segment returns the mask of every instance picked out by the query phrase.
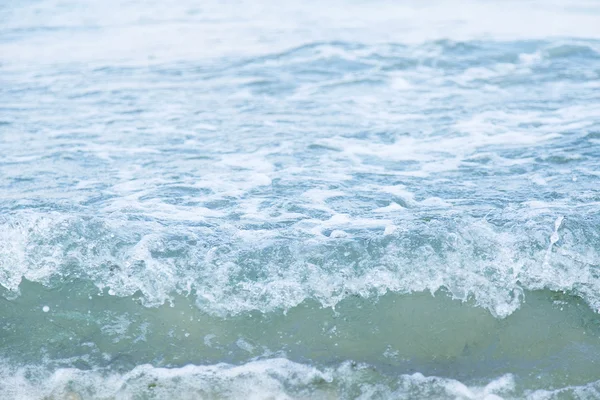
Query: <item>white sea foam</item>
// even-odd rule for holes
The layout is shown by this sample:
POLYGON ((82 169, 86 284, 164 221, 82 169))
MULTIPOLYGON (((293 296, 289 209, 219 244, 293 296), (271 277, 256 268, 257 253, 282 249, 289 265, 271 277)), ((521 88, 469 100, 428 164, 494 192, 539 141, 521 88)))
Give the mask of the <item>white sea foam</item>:
POLYGON ((594 398, 598 393, 600 382, 594 382, 580 386, 571 386, 549 390, 524 390, 518 387, 513 376, 509 374, 494 379, 483 385, 467 385, 457 380, 423 375, 418 373, 393 377, 380 377, 380 382, 375 384, 371 382, 376 373, 367 365, 346 362, 334 367, 322 369, 277 358, 250 362, 239 366, 220 364, 203 366, 189 365, 178 368, 159 368, 141 364, 129 372, 121 373, 105 370, 58 369, 52 372, 41 366, 12 367, 5 363, 0 368, 1 381, 0 388, 5 397, 33 400, 50 399, 61 400, 90 399, 120 399, 143 396, 160 399, 204 399, 212 398, 235 399, 239 398, 254 399, 272 398, 277 399, 368 399, 373 398, 392 399, 431 398, 461 400, 491 400, 519 398, 537 400, 561 398, 565 396, 577 398, 594 398))
MULTIPOLYGON (((367 297, 391 291, 406 293, 428 290, 434 292, 445 286, 456 297, 465 300, 473 296, 478 304, 489 309, 495 315, 505 317, 518 308, 522 299, 519 293, 524 289, 568 290, 580 295, 596 310, 600 305, 597 289, 600 285, 594 269, 600 257, 584 243, 575 240, 574 231, 582 227, 566 227, 560 218, 546 228, 546 235, 529 234, 527 241, 521 229, 499 228, 483 220, 463 220, 454 226, 435 220, 415 225, 415 221, 395 224, 391 220, 355 218, 342 214, 333 215, 329 220, 303 220, 293 225, 298 229, 284 232, 311 236, 294 243, 276 236, 277 231, 268 230, 223 232, 220 237, 200 236, 212 232, 200 226, 199 231, 164 229, 153 223, 136 224, 133 231, 125 229, 123 221, 88 221, 57 215, 52 218, 20 214, 18 223, 5 223, 4 253, 11 256, 2 258, 2 286, 16 293, 22 278, 52 286, 59 277, 76 277, 87 279, 119 296, 129 296, 140 290, 148 306, 163 304, 174 293, 197 293, 199 307, 211 313, 234 314, 251 310, 269 311, 294 307, 306 299, 316 299, 326 306, 333 306, 351 293, 367 297), (380 255, 370 255, 355 238, 373 230, 371 242, 382 241, 380 255), (559 229, 567 229, 557 252, 559 229), (329 247, 332 239, 341 240, 339 247, 329 247)), ((542 208, 531 210, 543 218, 552 209, 542 208)), ((534 225, 523 228, 535 232, 543 227, 534 225)), ((402 212, 397 218, 407 219, 402 212)))
POLYGON ((331 368, 320 369, 279 358, 254 361, 238 366, 223 364, 203 366, 190 365, 179 368, 157 368, 150 365, 141 365, 128 372, 120 374, 112 371, 96 370, 60 369, 50 372, 41 366, 28 366, 16 368, 4 364, 0 370, 3 379, 0 385, 3 394, 11 398, 32 399, 52 398, 57 400, 126 398, 141 396, 163 399, 171 398, 186 399, 222 398, 227 399, 243 398, 254 399, 274 398, 279 399, 367 399, 376 397, 386 399, 434 397, 439 399, 486 400, 521 397, 535 399, 545 399, 564 392, 589 392, 598 383, 593 383, 586 387, 572 387, 551 391, 540 391, 529 393, 519 393, 512 375, 501 376, 482 386, 468 385, 456 380, 436 377, 427 377, 419 373, 384 378, 377 385, 371 382, 376 373, 369 366, 347 362, 331 368))

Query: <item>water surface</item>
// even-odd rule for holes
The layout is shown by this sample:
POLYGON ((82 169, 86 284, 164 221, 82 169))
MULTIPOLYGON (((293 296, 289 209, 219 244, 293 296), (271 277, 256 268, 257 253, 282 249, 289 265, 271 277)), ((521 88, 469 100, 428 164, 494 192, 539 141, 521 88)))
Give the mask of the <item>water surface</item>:
POLYGON ((269 1, 177 2, 115 0, 96 2, 40 0, 2 3, 0 12, 0 390, 8 398, 54 399, 339 398, 459 398, 600 398, 600 56, 600 6, 592 1, 458 2, 329 1, 282 4, 269 1))

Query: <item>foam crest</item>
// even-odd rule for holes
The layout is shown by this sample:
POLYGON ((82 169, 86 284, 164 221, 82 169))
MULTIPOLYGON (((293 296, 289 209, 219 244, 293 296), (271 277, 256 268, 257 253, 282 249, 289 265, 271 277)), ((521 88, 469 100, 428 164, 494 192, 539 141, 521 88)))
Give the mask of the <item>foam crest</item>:
MULTIPOLYGON (((68 400, 88 398, 93 399, 115 399, 132 397, 153 398, 205 399, 212 398, 233 399, 237 398, 262 399, 266 397, 280 399, 367 399, 376 397, 385 399, 434 397, 442 399, 481 400, 495 400, 515 396, 515 384, 512 376, 506 375, 490 382, 484 386, 470 386, 456 380, 424 376, 419 373, 394 377, 382 375, 367 365, 346 362, 334 367, 320 369, 279 358, 254 361, 238 366, 223 364, 203 366, 190 365, 179 368, 156 368, 149 365, 141 365, 128 372, 121 374, 109 371, 93 370, 61 369, 51 372, 42 367, 32 367, 12 368, 4 365, 1 372, 4 378, 0 384, 4 394, 14 398, 68 400), (379 379, 381 383, 374 384, 372 379, 379 379)), ((530 398, 544 398, 538 393, 530 398)))
POLYGON ((90 399, 152 398, 205 399, 217 398, 226 399, 262 399, 266 397, 280 399, 368 399, 372 398, 393 399, 428 398, 463 400, 489 400, 512 399, 549 400, 567 397, 580 398, 595 397, 600 389, 598 382, 549 390, 524 390, 517 385, 513 376, 509 374, 490 381, 483 385, 469 385, 456 380, 418 374, 396 376, 382 375, 368 365, 346 362, 334 367, 320 369, 279 358, 254 361, 238 366, 223 364, 203 366, 190 365, 179 368, 157 368, 150 365, 141 365, 128 372, 120 373, 104 370, 59 369, 51 372, 42 366, 11 367, 5 364, 0 369, 3 379, 0 384, 3 394, 11 398, 67 400, 90 399), (373 383, 376 378, 380 383, 373 383))
MULTIPOLYGON (((64 280, 77 278, 93 282, 99 289, 113 295, 128 296, 140 291, 147 306, 161 305, 175 294, 194 295, 200 308, 210 313, 235 314, 253 310, 267 312, 294 307, 306 299, 315 299, 325 306, 334 306, 349 295, 377 296, 388 291, 403 293, 448 289, 454 297, 464 300, 474 298, 477 304, 504 318, 520 307, 523 290, 546 288, 565 291, 581 296, 596 310, 600 305, 597 293, 600 282, 594 268, 600 257, 593 247, 593 223, 572 217, 565 224, 561 216, 549 226, 539 225, 545 220, 547 211, 536 214, 539 222, 520 227, 509 220, 505 225, 464 217, 455 222, 445 219, 408 217, 402 209, 395 220, 363 220, 337 214, 326 220, 303 220, 278 232, 269 230, 248 235, 245 231, 180 228, 162 228, 155 223, 72 218, 59 215, 39 217, 19 215, 18 222, 4 222, 3 251, 11 257, 3 257, 1 283, 8 291, 17 292, 22 278, 54 287, 61 285, 64 280), (557 231, 565 230, 560 241, 557 231)), ((520 211, 529 219, 529 205, 520 211)))

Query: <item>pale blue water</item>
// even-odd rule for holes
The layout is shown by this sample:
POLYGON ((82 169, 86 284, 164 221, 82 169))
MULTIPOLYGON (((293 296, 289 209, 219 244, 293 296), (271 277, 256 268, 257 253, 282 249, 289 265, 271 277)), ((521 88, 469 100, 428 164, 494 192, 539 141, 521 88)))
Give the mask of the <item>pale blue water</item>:
POLYGON ((70 1, 7 1, 0 4, 0 398, 10 399, 383 398, 495 399, 500 398, 600 398, 600 23, 600 3, 591 1, 463 2, 332 1, 325 3, 230 2, 70 1))

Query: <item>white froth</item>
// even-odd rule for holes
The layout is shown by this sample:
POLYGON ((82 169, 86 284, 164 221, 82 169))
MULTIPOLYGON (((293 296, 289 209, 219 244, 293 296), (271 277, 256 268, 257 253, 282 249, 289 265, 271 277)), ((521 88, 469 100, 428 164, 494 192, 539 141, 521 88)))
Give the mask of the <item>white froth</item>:
POLYGON ((550 243, 548 247, 544 261, 544 265, 548 265, 549 260, 552 250, 553 246, 558 242, 559 238, 559 236, 558 231, 564 219, 564 216, 560 216, 555 220, 554 225, 554 230, 551 235, 550 238, 550 243))
MULTIPOLYGON (((556 217, 547 223, 554 228, 552 232, 528 236, 531 243, 546 243, 541 250, 523 252, 522 248, 528 227, 517 226, 511 230, 502 229, 484 220, 461 220, 456 226, 430 220, 420 227, 421 235, 447 235, 447 249, 441 254, 424 242, 415 253, 406 240, 417 228, 403 220, 353 218, 346 214, 335 214, 327 220, 305 219, 292 225, 301 232, 319 235, 291 246, 272 235, 270 230, 260 231, 239 231, 226 240, 235 240, 235 247, 221 239, 209 249, 188 244, 187 240, 202 241, 202 237, 185 232, 188 238, 181 242, 169 239, 170 231, 155 230, 113 254, 114 245, 125 238, 122 224, 106 225, 98 232, 100 240, 94 247, 76 246, 68 253, 61 253, 57 247, 47 243, 64 234, 78 235, 82 227, 77 220, 63 217, 31 219, 28 226, 22 218, 17 232, 29 232, 23 236, 13 233, 2 245, 12 247, 15 254, 24 254, 24 263, 12 268, 6 267, 1 277, 3 287, 17 292, 21 277, 43 283, 63 274, 62 266, 66 260, 77 260, 68 274, 90 279, 100 288, 118 296, 129 296, 140 290, 146 305, 155 306, 168 301, 173 293, 188 294, 195 290, 199 308, 214 314, 237 314, 251 310, 270 311, 291 308, 310 298, 332 307, 351 293, 367 297, 391 291, 405 293, 424 291, 435 292, 444 286, 454 297, 465 300, 471 298, 498 317, 506 317, 519 308, 523 289, 550 288, 554 290, 572 290, 575 286, 591 306, 597 309, 600 299, 594 289, 599 284, 593 266, 599 261, 598 254, 583 243, 576 243, 568 233, 558 252, 554 250, 565 221, 556 217), (387 241, 385 250, 378 258, 370 259, 368 254, 344 238, 357 236, 361 229, 373 230, 373 240, 387 241), (259 265, 266 278, 252 279, 244 278, 244 267, 249 262, 259 265), (326 243, 333 243, 333 239, 341 245, 332 255, 326 243), (170 251, 184 251, 176 258, 162 257, 170 251), (261 252, 274 250, 276 258, 263 258, 261 252), (35 253, 26 253, 32 241, 38 246, 35 253), (350 254, 358 255, 358 259, 344 259, 350 254), (351 267, 355 261, 365 268, 351 267), (485 257, 478 256, 483 248, 485 257)), ((513 212, 522 213, 524 218, 547 218, 548 212, 559 206, 525 204, 513 212)))
POLYGON ((403 207, 397 203, 393 202, 395 203, 391 203, 387 206, 378 208, 374 210, 374 212, 381 213, 386 213, 398 211, 405 209, 403 207))
POLYGON ((559 216, 554 223, 554 231, 551 237, 550 242, 551 245, 555 244, 559 239, 558 231, 564 219, 564 216, 559 216))
POLYGON ((384 235, 390 235, 394 233, 397 229, 397 227, 393 225, 386 225, 384 231, 384 235))
POLYGON ((92 392, 94 398, 127 398, 144 395, 160 398, 212 398, 235 399, 239 398, 252 399, 276 398, 281 399, 326 399, 330 398, 349 399, 349 393, 357 393, 360 399, 377 398, 388 399, 420 397, 424 392, 436 398, 451 398, 464 400, 514 398, 543 399, 562 392, 575 392, 583 394, 599 383, 592 383, 588 386, 563 388, 550 391, 523 392, 517 389, 513 375, 505 375, 493 380, 482 386, 468 385, 456 380, 425 375, 418 373, 387 378, 383 383, 373 384, 369 366, 347 362, 322 370, 280 358, 248 362, 238 366, 223 364, 201 366, 189 365, 179 368, 158 368, 143 364, 123 374, 100 370, 59 369, 51 373, 40 366, 31 366, 12 368, 4 364, 0 369, 3 379, 0 385, 3 394, 12 398, 47 398, 78 399, 92 392))
POLYGON ((547 181, 542 176, 535 174, 537 175, 534 175, 530 178, 532 182, 536 184, 541 186, 545 186, 547 185, 547 181))
POLYGON ((386 186, 381 188, 382 191, 388 193, 392 194, 401 198, 410 204, 414 201, 414 194, 408 190, 406 188, 404 185, 397 185, 395 186, 386 186))
POLYGON ((331 232, 329 236, 331 238, 341 238, 348 237, 348 233, 342 230, 335 230, 331 232))
POLYGON ((336 190, 311 189, 310 189, 302 194, 309 199, 314 203, 324 205, 328 199, 336 197, 342 197, 346 195, 346 193, 342 191, 336 190))

